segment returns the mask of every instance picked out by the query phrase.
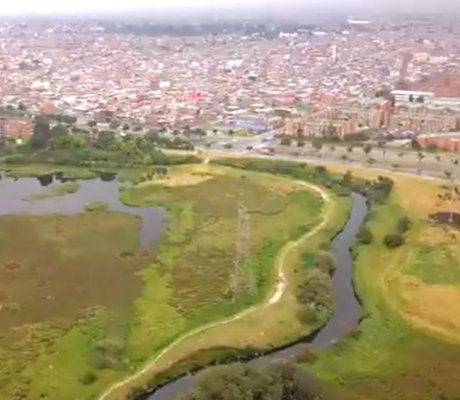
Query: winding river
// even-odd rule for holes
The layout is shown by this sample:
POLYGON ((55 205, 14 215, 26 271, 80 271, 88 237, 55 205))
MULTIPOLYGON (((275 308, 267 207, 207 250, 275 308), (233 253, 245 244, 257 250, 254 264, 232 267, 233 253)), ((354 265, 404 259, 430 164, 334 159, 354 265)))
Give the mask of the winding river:
MULTIPOLYGON (((262 363, 289 359, 295 357, 307 343, 310 350, 318 351, 328 348, 336 342, 346 336, 350 330, 358 325, 362 316, 362 308, 354 290, 353 279, 353 261, 350 249, 353 244, 361 226, 364 222, 368 212, 367 199, 359 193, 352 193, 352 208, 348 220, 341 231, 336 235, 331 244, 331 251, 336 259, 336 271, 332 278, 332 294, 334 311, 326 325, 313 335, 290 346, 259 357, 248 362, 252 363, 262 363)), ((191 388, 195 379, 195 375, 187 375, 163 386, 151 394, 143 396, 140 400, 172 400, 177 396, 188 392, 191 388)))
POLYGON ((88 180, 77 180, 80 186, 79 190, 75 193, 57 197, 52 197, 34 201, 25 200, 28 196, 39 193, 45 186, 52 187, 60 182, 51 175, 38 178, 22 178, 16 179, 3 176, 0 181, 0 215, 40 215, 63 214, 76 214, 84 211, 85 204, 95 202, 105 202, 111 211, 127 213, 139 217, 142 221, 139 233, 139 242, 141 247, 147 247, 157 240, 165 228, 165 219, 166 211, 161 208, 137 208, 125 206, 119 199, 119 189, 123 184, 117 180, 104 177, 88 180))

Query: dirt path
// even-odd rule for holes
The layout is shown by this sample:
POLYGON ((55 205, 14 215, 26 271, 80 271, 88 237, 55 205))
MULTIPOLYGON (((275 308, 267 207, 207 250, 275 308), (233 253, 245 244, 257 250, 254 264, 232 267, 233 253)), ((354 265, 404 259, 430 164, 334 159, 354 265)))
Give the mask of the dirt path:
POLYGON ((231 317, 222 320, 207 324, 192 330, 179 337, 166 347, 143 367, 132 375, 114 384, 105 391, 97 400, 108 400, 112 394, 133 382, 146 373, 163 357, 173 348, 184 341, 192 337, 218 326, 230 324, 247 316, 262 308, 273 305, 279 302, 286 290, 287 282, 285 271, 285 263, 287 256, 305 241, 316 234, 326 225, 330 218, 332 209, 330 196, 325 190, 318 186, 301 181, 296 181, 301 185, 318 194, 323 198, 325 210, 323 214, 322 221, 314 228, 295 241, 288 242, 281 250, 278 254, 275 263, 277 274, 277 284, 275 292, 265 301, 258 305, 253 306, 231 317))

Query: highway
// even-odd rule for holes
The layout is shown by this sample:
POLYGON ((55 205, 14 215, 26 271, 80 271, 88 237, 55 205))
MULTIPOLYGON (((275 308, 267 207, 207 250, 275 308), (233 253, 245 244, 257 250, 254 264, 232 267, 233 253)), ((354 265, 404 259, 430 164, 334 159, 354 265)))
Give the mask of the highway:
POLYGON ((240 155, 298 161, 318 165, 338 165, 354 167, 364 167, 369 169, 405 173, 419 176, 437 178, 445 178, 445 171, 451 171, 455 181, 459 179, 460 168, 456 163, 455 154, 445 153, 424 153, 424 158, 420 160, 416 151, 405 148, 390 148, 382 149, 374 147, 369 154, 365 154, 362 147, 355 146, 352 152, 348 152, 348 147, 342 143, 324 145, 321 150, 314 149, 309 142, 305 147, 289 146, 281 146, 275 136, 275 130, 251 137, 232 137, 224 136, 213 142, 211 148, 202 145, 197 145, 198 150, 205 152, 235 155, 240 155), (275 148, 275 155, 265 155, 260 152, 265 148, 275 148))

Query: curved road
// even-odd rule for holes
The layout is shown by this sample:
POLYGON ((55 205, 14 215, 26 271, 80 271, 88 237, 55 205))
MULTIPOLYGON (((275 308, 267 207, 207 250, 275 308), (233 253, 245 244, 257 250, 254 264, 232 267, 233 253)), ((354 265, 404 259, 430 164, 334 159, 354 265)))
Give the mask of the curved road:
POLYGON ((332 211, 331 203, 329 194, 325 190, 318 186, 301 181, 296 182, 319 194, 324 201, 326 210, 323 215, 322 221, 313 229, 305 234, 297 240, 289 242, 279 252, 275 262, 278 278, 275 292, 264 302, 258 305, 253 306, 231 317, 202 326, 188 332, 178 338, 166 347, 144 366, 134 374, 114 384, 105 391, 97 400, 106 400, 111 398, 111 395, 134 382, 140 377, 145 374, 162 358, 173 348, 184 341, 192 337, 215 327, 228 324, 243 318, 262 308, 278 303, 285 292, 286 286, 285 262, 287 255, 301 245, 306 240, 318 233, 328 222, 332 211))

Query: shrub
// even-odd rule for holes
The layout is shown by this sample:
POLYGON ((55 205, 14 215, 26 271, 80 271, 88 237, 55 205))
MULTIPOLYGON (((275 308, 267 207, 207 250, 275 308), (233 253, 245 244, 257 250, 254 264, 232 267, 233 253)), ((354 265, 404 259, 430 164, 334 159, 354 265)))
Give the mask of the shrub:
POLYGON ((323 272, 329 275, 332 275, 335 271, 336 267, 335 258, 329 253, 320 253, 316 258, 315 263, 315 267, 322 271, 323 272))
POLYGON ((80 378, 80 382, 84 385, 89 385, 93 383, 97 380, 97 375, 92 371, 88 371, 80 378))
POLYGON ((366 226, 362 226, 359 231, 359 232, 357 236, 359 243, 367 245, 372 243, 373 239, 373 235, 370 229, 366 226))
POLYGON ((321 174, 322 174, 322 175, 327 173, 327 170, 325 166, 319 165, 321 166, 315 166, 314 169, 316 173, 321 174))
POLYGON ((390 233, 384 236, 384 244, 389 248, 396 248, 401 246, 405 243, 405 239, 404 236, 399 233, 390 233))
POLYGON ((411 228, 412 224, 410 220, 407 216, 404 216, 400 218, 397 223, 396 230, 398 233, 403 234, 405 233, 411 228))
POLYGON ((297 287, 296 295, 299 302, 306 305, 313 305, 321 307, 328 307, 330 300, 330 278, 323 272, 315 269, 315 270, 309 272, 307 275, 297 287))
POLYGON ((311 325, 316 323, 318 319, 318 315, 317 311, 313 306, 309 305, 303 305, 297 312, 297 319, 303 324, 307 325, 311 325))
POLYGON ((319 357, 306 346, 299 350, 295 357, 295 361, 298 363, 307 364, 311 364, 315 362, 318 358, 319 357))

